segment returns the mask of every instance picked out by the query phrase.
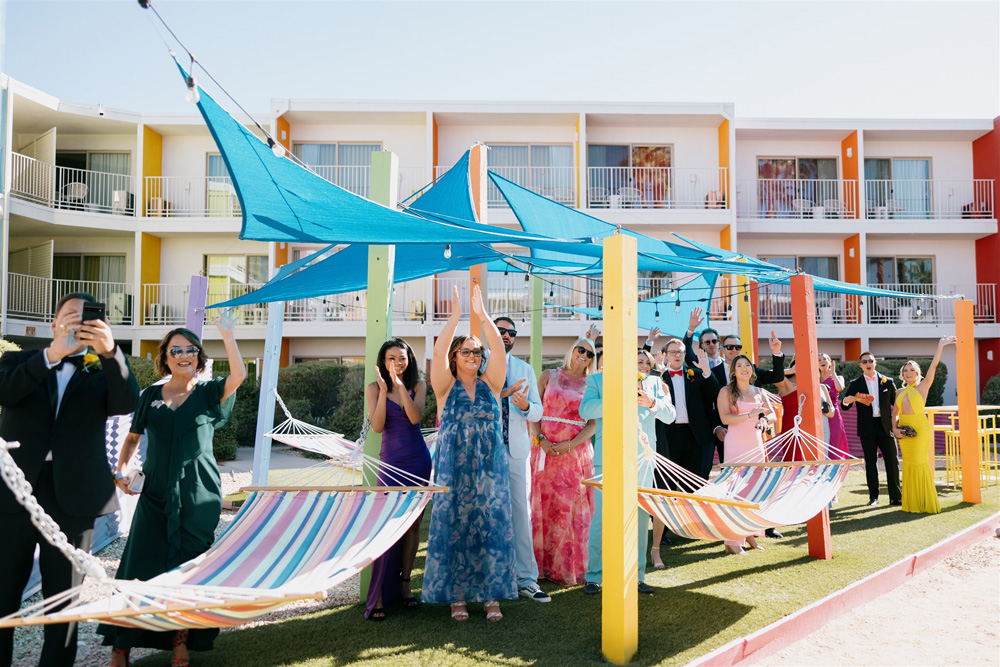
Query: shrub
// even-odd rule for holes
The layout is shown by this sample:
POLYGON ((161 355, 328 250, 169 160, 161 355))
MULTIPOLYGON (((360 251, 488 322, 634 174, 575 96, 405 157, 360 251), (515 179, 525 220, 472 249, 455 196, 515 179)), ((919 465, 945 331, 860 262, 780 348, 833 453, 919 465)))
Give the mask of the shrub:
MULTIPOLYGON (((1000 373, 991 377, 986 384, 981 397, 981 404, 990 405, 996 405, 1000 404, 1000 373)), ((994 413, 997 411, 990 411, 994 413)))
POLYGON ((141 357, 128 356, 127 360, 138 383, 141 391, 142 390, 160 380, 160 376, 156 372, 154 368, 154 361, 141 357))
POLYGON ((0 356, 5 352, 12 351, 20 351, 21 349, 18 345, 10 341, 0 338, 0 356))

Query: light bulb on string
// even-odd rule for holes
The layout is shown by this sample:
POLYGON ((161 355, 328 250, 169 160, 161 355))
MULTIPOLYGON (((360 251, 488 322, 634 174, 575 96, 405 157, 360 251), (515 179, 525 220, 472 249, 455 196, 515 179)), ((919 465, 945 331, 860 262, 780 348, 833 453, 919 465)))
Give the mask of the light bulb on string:
POLYGON ((421 321, 420 328, 424 330, 426 318, 425 315, 422 315, 421 317, 421 321))
POLYGON ((658 308, 658 303, 654 314, 654 320, 658 322, 660 318, 660 314, 658 308))
POLYGON ((446 243, 444 251, 444 258, 449 259, 451 258, 452 254, 451 249, 451 245, 446 243))
POLYGON ((267 143, 275 157, 280 158, 284 157, 285 153, 285 149, 284 146, 277 142, 272 138, 268 137, 267 143))
POLYGON ((553 298, 554 296, 554 289, 550 284, 550 287, 549 298, 553 298))
POLYGON ((188 103, 197 104, 200 99, 200 94, 194 76, 188 76, 186 80, 187 89, 186 100, 188 103))
POLYGON ((679 297, 678 297, 675 303, 675 313, 680 313, 681 309, 681 302, 679 297))
POLYGON ((672 289, 671 290, 668 295, 668 297, 672 299, 675 298, 677 293, 676 290, 672 289))

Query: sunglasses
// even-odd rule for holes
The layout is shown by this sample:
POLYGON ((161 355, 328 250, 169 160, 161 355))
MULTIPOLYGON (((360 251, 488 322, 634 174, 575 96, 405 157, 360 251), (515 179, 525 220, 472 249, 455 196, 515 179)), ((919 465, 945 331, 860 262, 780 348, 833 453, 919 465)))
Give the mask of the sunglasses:
POLYGON ((874 363, 874 361, 872 360, 863 360, 859 362, 862 365, 870 365, 874 363))
POLYGON ((593 359, 595 356, 595 352, 589 350, 582 346, 576 346, 575 351, 579 354, 585 354, 589 359, 593 359))
POLYGON ((199 348, 195 346, 191 346, 187 347, 173 347, 168 350, 168 354, 173 358, 188 357, 194 357, 198 356, 199 348))
POLYGON ((715 345, 719 343, 719 342, 720 341, 711 339, 709 340, 704 340, 700 341, 701 344, 706 345, 715 345))
POLYGON ((459 355, 465 358, 472 356, 479 358, 483 357, 484 350, 481 348, 474 349, 462 348, 457 351, 459 355))
POLYGON ((506 335, 512 338, 517 336, 517 331, 511 327, 510 329, 502 327, 497 327, 498 331, 501 336, 506 335))
POLYGON ((742 345, 740 344, 728 344, 723 346, 724 349, 733 351, 742 349, 742 345))

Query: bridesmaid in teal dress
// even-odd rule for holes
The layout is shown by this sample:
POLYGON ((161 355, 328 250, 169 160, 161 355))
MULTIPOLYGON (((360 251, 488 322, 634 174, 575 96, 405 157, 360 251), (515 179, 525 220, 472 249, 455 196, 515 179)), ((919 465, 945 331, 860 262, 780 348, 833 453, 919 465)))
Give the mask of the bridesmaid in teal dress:
POLYGON ((472 310, 484 324, 490 353, 484 373, 479 374, 484 350, 475 336, 455 335, 461 311, 457 287, 453 291, 451 315, 434 346, 431 382, 437 401, 440 422, 434 468, 435 484, 448 487, 450 492, 437 495, 433 502, 421 599, 425 602, 451 603, 452 619, 468 620, 467 602, 483 602, 488 621, 501 621, 499 599, 517 599, 516 575, 508 463, 501 430, 502 409, 499 398, 506 376, 505 350, 500 335, 483 305, 480 289, 476 285, 472 295, 472 310))
MULTIPOLYGON (((232 410, 236 391, 247 375, 234 337, 234 320, 225 312, 214 319, 226 349, 231 371, 228 377, 199 382, 198 373, 204 369, 207 359, 201 342, 193 332, 182 328, 169 332, 160 343, 155 365, 161 376, 170 375, 168 382, 147 388, 141 396, 119 459, 119 475, 127 466, 144 432, 149 436, 143 470, 146 480, 136 507, 129 536, 116 578, 147 580, 206 552, 213 542, 222 502, 220 474, 213 453, 213 433, 227 422, 232 410)), ((104 644, 112 646, 111 666, 126 667, 131 647, 157 648, 172 651, 171 667, 182 667, 188 664, 188 650, 210 650, 218 629, 154 632, 101 624, 97 631, 105 636, 104 644)), ((128 494, 127 484, 119 478, 118 487, 128 494)))

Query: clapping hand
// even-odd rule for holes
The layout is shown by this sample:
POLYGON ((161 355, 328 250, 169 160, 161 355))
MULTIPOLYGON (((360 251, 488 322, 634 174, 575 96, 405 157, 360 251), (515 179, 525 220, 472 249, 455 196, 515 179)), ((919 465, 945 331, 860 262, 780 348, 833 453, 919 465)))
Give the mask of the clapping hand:
POLYGON ((704 313, 703 309, 699 307, 695 307, 692 311, 689 320, 688 333, 693 334, 694 332, 702 322, 704 313))
POLYGON ((644 407, 651 408, 655 405, 655 400, 647 394, 643 387, 637 390, 637 401, 639 405, 644 407))
POLYGON ((384 394, 388 394, 388 389, 387 384, 381 374, 381 373, 377 367, 375 369, 375 379, 377 384, 379 388, 380 393, 384 394))
POLYGON ((710 363, 706 351, 700 348, 695 349, 696 361, 695 365, 705 374, 710 372, 710 363))
POLYGON ((486 320, 486 312, 483 303, 481 290, 478 284, 473 287, 471 303, 471 309, 474 314, 486 320))
POLYGON ((461 305, 461 301, 457 284, 453 285, 453 289, 451 311, 451 316, 456 319, 461 316, 462 310, 461 305))

